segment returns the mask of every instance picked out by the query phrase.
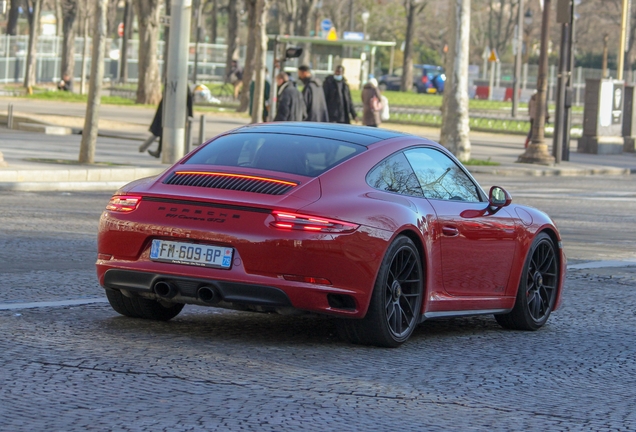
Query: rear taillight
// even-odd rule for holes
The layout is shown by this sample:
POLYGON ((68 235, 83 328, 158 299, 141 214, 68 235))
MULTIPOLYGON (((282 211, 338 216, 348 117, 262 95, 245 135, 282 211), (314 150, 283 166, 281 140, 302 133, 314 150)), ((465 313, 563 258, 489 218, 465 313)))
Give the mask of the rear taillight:
POLYGON ((120 195, 114 195, 110 200, 107 206, 106 205, 106 210, 117 212, 131 212, 135 210, 138 206, 142 198, 140 196, 120 195))
POLYGON ((300 214, 290 212, 278 211, 273 211, 272 214, 274 220, 270 222, 270 226, 280 229, 291 230, 300 230, 312 232, 335 233, 346 233, 355 231, 359 225, 337 220, 300 214))
POLYGON ((424 85, 425 84, 428 82, 428 77, 429 76, 426 75, 422 76, 421 81, 424 85))

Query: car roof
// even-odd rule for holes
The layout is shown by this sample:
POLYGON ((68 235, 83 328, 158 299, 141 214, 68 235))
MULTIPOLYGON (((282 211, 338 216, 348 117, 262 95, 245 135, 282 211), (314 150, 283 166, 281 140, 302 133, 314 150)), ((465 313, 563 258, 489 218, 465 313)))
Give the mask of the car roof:
POLYGON ((272 123, 266 123, 252 124, 236 129, 231 133, 271 133, 300 135, 304 136, 339 140, 362 146, 368 146, 377 142, 393 138, 400 137, 411 136, 410 135, 394 131, 366 126, 361 126, 332 123, 308 122, 274 122, 272 123))

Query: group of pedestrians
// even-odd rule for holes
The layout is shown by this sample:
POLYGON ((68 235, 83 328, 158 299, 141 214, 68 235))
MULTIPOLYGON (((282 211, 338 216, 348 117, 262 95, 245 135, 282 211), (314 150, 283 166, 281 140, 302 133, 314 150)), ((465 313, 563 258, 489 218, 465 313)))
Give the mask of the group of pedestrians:
MULTIPOLYGON (((344 67, 339 65, 335 69, 333 74, 326 77, 323 83, 312 75, 311 69, 305 65, 298 67, 298 78, 303 84, 303 90, 299 90, 286 72, 281 72, 276 76, 277 92, 277 111, 273 121, 299 121, 326 122, 348 124, 359 121, 353 102, 349 85, 344 75, 344 67)), ((363 113, 361 121, 363 125, 378 127, 381 122, 382 96, 379 91, 377 81, 372 78, 364 85, 362 92, 363 113)), ((157 150, 148 150, 149 154, 155 157, 160 157, 162 146, 162 117, 163 99, 159 105, 150 128, 151 137, 138 148, 140 152, 146 151, 153 142, 158 139, 159 143, 157 150)), ((236 99, 241 89, 243 71, 234 60, 228 79, 234 86, 234 95, 236 99)), ((263 121, 268 114, 269 83, 266 83, 265 94, 265 104, 263 108, 263 121)), ((192 95, 188 87, 186 117, 192 117, 192 95)), ((250 112, 254 88, 253 83, 250 87, 250 112)))
MULTIPOLYGON (((304 84, 301 92, 286 72, 280 72, 276 77, 278 89, 278 99, 276 115, 273 121, 301 121, 324 122, 347 124, 359 121, 353 102, 349 85, 344 75, 344 67, 339 65, 335 69, 333 74, 326 77, 323 83, 312 75, 311 70, 308 66, 303 65, 298 68, 298 79, 304 84)), ((362 92, 363 111, 362 124, 377 127, 381 122, 380 112, 382 108, 382 98, 375 79, 371 78, 365 85, 362 92)))

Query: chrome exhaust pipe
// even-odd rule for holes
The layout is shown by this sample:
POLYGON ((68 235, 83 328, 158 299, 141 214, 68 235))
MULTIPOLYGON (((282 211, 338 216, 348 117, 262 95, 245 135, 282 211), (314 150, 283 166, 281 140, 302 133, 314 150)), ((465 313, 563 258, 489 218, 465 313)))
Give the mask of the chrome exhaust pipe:
POLYGON ((163 281, 159 281, 154 285, 153 289, 156 295, 161 298, 167 299, 171 299, 178 294, 178 290, 175 284, 169 282, 163 281))
POLYGON ((200 300, 205 303, 210 304, 214 304, 218 303, 221 299, 220 293, 216 287, 208 286, 201 286, 197 291, 197 295, 200 300))

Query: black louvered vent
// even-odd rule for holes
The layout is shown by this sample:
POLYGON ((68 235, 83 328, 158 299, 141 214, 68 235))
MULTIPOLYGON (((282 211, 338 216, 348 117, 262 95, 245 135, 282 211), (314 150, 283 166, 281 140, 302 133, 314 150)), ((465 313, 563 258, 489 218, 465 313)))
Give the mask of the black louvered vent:
POLYGON ((274 195, 282 195, 297 185, 296 183, 274 179, 243 175, 222 173, 175 172, 169 178, 164 181, 164 184, 189 186, 233 190, 274 195))

